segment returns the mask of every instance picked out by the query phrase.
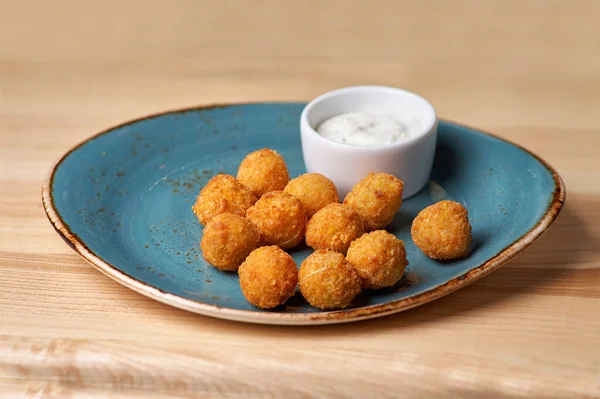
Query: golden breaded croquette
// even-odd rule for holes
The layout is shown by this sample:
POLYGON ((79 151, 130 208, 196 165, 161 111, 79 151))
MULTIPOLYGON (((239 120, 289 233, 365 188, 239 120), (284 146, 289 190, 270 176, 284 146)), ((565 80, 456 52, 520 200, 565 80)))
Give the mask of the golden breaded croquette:
POLYGON ((333 203, 328 205, 319 211, 308 221, 306 229, 306 244, 316 250, 321 250, 326 249, 341 253, 345 255, 352 241, 361 236, 365 231, 363 222, 358 213, 349 206, 337 203, 333 203))
POLYGON ((305 209, 308 220, 318 211, 330 203, 339 203, 339 198, 337 190, 333 182, 322 174, 314 173, 308 173, 299 176, 293 179, 285 186, 284 191, 298 198, 302 203, 305 209))
POLYGON ((220 214, 227 213, 232 213, 241 216, 245 216, 247 209, 251 207, 258 199, 249 188, 245 186, 232 176, 225 174, 218 174, 209 180, 205 187, 201 190, 192 209, 201 224, 205 225, 214 217, 220 214))
POLYGON ((415 244, 424 254, 433 259, 440 260, 448 260, 457 259, 465 257, 469 254, 472 240, 471 227, 468 217, 468 211, 460 204, 454 201, 444 200, 430 206, 422 210, 413 221, 411 229, 412 238, 415 244))
POLYGON ((289 249, 298 245, 304 238, 306 219, 306 215, 302 203, 298 199, 283 191, 273 191, 264 195, 247 211, 246 216, 250 221, 256 225, 261 233, 262 241, 263 245, 276 245, 283 249, 289 249))
POLYGON ((237 178, 240 182, 250 188, 258 198, 271 191, 279 190, 283 190, 286 185, 289 181, 289 172, 283 157, 275 151, 270 149, 265 148, 248 154, 241 163, 238 169, 237 178))
POLYGON ((238 270, 240 286, 243 294, 250 303, 255 306, 264 309, 269 309, 282 304, 293 295, 297 284, 298 276, 298 272, 296 264, 291 256, 276 246, 266 246, 253 250, 241 265, 238 270))
POLYGON ((365 289, 377 289, 392 286, 400 280, 408 263, 406 257, 406 251, 403 241, 396 238, 395 236, 384 230, 377 230, 363 235, 359 238, 351 243, 346 258, 355 269, 362 281, 362 287, 365 289))
POLYGON ((204 229, 202 238, 200 244, 203 256, 208 262, 217 268, 224 271, 236 271, 240 265, 252 251, 258 247, 260 243, 260 233, 257 227, 253 223, 242 217, 234 214, 226 213, 218 215, 211 219, 204 229))
POLYGON ((343 203, 355 209, 363 219, 367 231, 382 229, 390 223, 402 205, 402 195, 404 182, 392 175, 384 173, 370 173, 369 175, 357 183, 344 199, 343 203))
POLYGON ((299 284, 301 292, 305 299, 313 306, 322 309, 334 309, 347 307, 351 302, 361 291, 361 280, 356 272, 343 255, 337 252, 324 250, 318 250, 305 259, 300 268, 299 275, 299 284))

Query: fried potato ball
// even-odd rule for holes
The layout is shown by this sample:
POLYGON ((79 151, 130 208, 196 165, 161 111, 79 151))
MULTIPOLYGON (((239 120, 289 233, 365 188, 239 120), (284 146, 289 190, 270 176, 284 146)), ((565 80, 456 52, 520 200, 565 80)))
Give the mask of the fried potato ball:
POLYGON ((245 216, 247 209, 251 207, 258 199, 249 188, 245 186, 232 176, 225 174, 218 174, 209 180, 205 187, 201 190, 192 209, 201 224, 205 225, 214 217, 220 214, 227 213, 232 213, 241 216, 245 216))
POLYGON ((276 246, 269 246, 256 249, 255 248, 241 265, 238 270, 240 286, 243 294, 250 303, 258 308, 269 309, 282 304, 290 297, 294 294, 298 279, 298 272, 296 264, 291 256, 276 246))
POLYGON ((322 174, 314 173, 307 173, 293 179, 285 186, 284 191, 298 198, 302 203, 309 219, 318 211, 331 203, 340 203, 337 190, 333 182, 322 174))
POLYGON ((413 221, 411 229, 412 238, 415 244, 424 254, 433 259, 440 260, 450 260, 466 257, 469 253, 472 240, 471 227, 468 217, 468 211, 460 204, 454 201, 444 200, 430 206, 422 210, 413 221))
POLYGON ((392 175, 384 173, 370 173, 369 175, 357 183, 344 199, 343 203, 355 209, 363 219, 367 231, 382 229, 392 221, 402 204, 402 195, 404 182, 392 175))
POLYGON ((256 225, 261 233, 263 245, 276 245, 283 249, 289 249, 298 245, 304 238, 306 219, 306 215, 302 203, 298 199, 283 191, 272 191, 263 196, 247 211, 246 216, 250 221, 256 225))
POLYGON ((352 241, 361 236, 365 231, 363 221, 357 212, 347 205, 335 203, 328 205, 319 211, 308 221, 306 229, 306 244, 316 250, 321 250, 326 249, 341 253, 345 255, 352 241))
POLYGON ((313 306, 322 309, 329 309, 346 308, 361 290, 362 281, 350 263, 340 253, 326 250, 318 250, 305 259, 300 268, 299 275, 299 283, 301 292, 305 299, 313 306))
POLYGON ((253 223, 242 217, 234 214, 226 213, 218 215, 211 219, 204 229, 203 236, 200 243, 203 256, 208 262, 217 268, 224 271, 237 271, 239 266, 254 249, 258 248, 260 241, 260 233, 257 227, 253 223))
POLYGON ((248 154, 241 163, 238 169, 237 179, 252 190, 256 196, 260 197, 268 192, 278 190, 283 190, 286 185, 289 181, 289 173, 283 157, 273 150, 265 148, 248 154))
POLYGON ((406 252, 403 241, 398 239, 393 235, 383 230, 377 230, 363 235, 359 238, 351 243, 346 258, 355 269, 362 281, 362 287, 366 289, 377 289, 392 286, 400 280, 408 263, 406 257, 406 252))

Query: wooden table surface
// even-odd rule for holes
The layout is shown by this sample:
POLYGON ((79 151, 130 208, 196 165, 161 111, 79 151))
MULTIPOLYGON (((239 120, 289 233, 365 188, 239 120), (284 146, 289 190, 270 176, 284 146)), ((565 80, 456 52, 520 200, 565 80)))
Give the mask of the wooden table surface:
POLYGON ((278 398, 587 397, 600 397, 600 1, 342 1, 110 1, 84 2, 61 0, 46 2, 0 0, 0 397, 179 397, 278 398), (207 318, 163 305, 122 287, 87 264, 59 238, 47 221, 40 200, 41 185, 54 162, 73 145, 100 130, 128 119, 171 108, 226 101, 308 100, 325 91, 342 86, 367 83, 393 85, 420 93, 433 102, 440 116, 487 130, 516 142, 541 155, 559 171, 567 185, 567 205, 549 232, 518 258, 473 285, 427 305, 381 319, 344 325, 305 328, 250 325, 207 318))

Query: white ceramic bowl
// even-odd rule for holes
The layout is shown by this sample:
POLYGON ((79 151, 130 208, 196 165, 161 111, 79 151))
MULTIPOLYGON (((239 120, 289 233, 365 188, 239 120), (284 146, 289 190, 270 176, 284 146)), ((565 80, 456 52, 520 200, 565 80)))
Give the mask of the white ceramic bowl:
POLYGON ((302 147, 305 165, 308 172, 320 173, 328 177, 336 184, 342 200, 355 184, 371 172, 383 172, 391 174, 404 181, 403 198, 407 198, 417 193, 428 181, 433 162, 437 137, 437 119, 435 110, 430 103, 416 94, 396 88, 379 86, 355 86, 335 90, 324 94, 311 101, 304 109, 301 115, 300 126, 302 147), (419 127, 407 139, 391 144, 371 146, 361 146, 338 143, 323 137, 315 131, 319 124, 332 117, 349 112, 393 112, 404 120, 409 121, 416 117, 419 127))

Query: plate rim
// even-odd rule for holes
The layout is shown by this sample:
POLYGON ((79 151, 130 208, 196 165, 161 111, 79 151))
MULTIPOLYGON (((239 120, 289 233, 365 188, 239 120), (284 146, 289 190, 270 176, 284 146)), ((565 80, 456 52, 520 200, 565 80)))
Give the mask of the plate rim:
POLYGON ((363 320, 384 316, 413 308, 447 295, 476 281, 497 269, 526 249, 544 234, 555 220, 563 207, 566 199, 566 187, 561 177, 555 169, 540 156, 520 145, 491 133, 446 119, 439 120, 489 136, 514 146, 536 159, 552 176, 554 184, 552 198, 543 215, 533 227, 496 254, 474 268, 427 291, 390 302, 361 308, 311 313, 282 313, 235 309, 199 302, 172 294, 138 280, 105 261, 85 244, 62 218, 55 205, 52 192, 55 175, 60 166, 72 153, 88 143, 119 128, 149 119, 174 114, 248 105, 307 104, 304 102, 230 102, 179 108, 150 114, 124 122, 103 130, 83 140, 71 148, 53 165, 42 187, 42 202, 45 213, 54 228, 67 244, 96 269, 126 287, 148 297, 171 306, 199 314, 223 319, 260 324, 285 325, 309 325, 332 324, 363 320))

